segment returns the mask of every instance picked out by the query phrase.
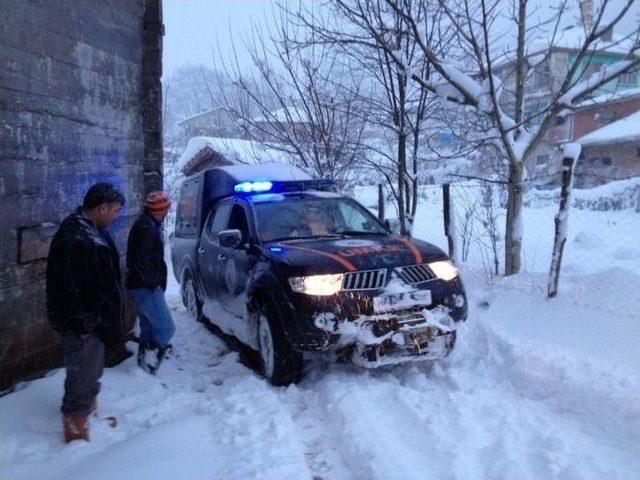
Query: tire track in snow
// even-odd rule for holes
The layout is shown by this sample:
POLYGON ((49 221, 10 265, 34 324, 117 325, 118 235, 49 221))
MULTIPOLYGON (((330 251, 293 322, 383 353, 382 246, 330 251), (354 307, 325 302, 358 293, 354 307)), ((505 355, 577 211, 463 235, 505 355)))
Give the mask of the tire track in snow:
MULTIPOLYGON (((342 365, 314 366, 300 385, 284 389, 271 387, 263 380, 254 384, 253 394, 278 399, 281 407, 273 406, 273 413, 290 418, 311 476, 325 480, 353 479, 502 478, 623 478, 638 469, 638 462, 634 457, 637 434, 638 409, 628 397, 629 388, 595 369, 596 385, 580 383, 585 373, 573 375, 571 368, 585 369, 560 356, 547 358, 544 354, 508 342, 487 326, 472 323, 464 331, 453 357, 438 364, 419 363, 368 372, 342 365)), ((250 378, 256 375, 232 359, 236 366, 206 367, 218 374, 223 385, 236 376, 250 378)), ((197 377, 208 375, 197 356, 185 369, 197 377)))
POLYGON ((331 426, 330 419, 332 415, 321 397, 318 393, 313 382, 306 379, 300 385, 287 388, 282 391, 280 397, 288 410, 290 417, 295 425, 299 436, 304 446, 304 452, 306 460, 314 480, 344 480, 357 478, 348 464, 348 459, 344 459, 339 434, 331 426))

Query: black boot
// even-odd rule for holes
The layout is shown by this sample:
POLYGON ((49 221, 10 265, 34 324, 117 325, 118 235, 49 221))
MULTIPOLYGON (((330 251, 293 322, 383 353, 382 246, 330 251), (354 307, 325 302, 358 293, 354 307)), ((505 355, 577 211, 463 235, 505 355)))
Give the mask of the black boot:
POLYGON ((151 343, 144 343, 140 342, 139 345, 137 360, 138 365, 147 373, 154 374, 156 369, 155 360, 154 349, 157 347, 151 343))
POLYGON ((171 343, 167 345, 161 346, 157 346, 155 352, 156 350, 156 362, 155 367, 153 372, 154 374, 156 373, 167 354, 171 349, 172 348, 171 343))

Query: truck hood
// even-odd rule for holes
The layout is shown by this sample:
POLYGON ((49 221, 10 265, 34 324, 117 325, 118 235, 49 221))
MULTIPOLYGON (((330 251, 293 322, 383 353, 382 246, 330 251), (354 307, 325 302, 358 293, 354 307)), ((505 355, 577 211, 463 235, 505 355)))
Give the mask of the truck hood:
POLYGON ((448 258, 443 251, 431 244, 418 240, 408 239, 404 237, 388 235, 389 236, 308 239, 273 243, 264 246, 265 253, 275 261, 282 262, 294 269, 300 274, 331 273, 341 273, 351 271, 376 269, 420 264, 448 258))

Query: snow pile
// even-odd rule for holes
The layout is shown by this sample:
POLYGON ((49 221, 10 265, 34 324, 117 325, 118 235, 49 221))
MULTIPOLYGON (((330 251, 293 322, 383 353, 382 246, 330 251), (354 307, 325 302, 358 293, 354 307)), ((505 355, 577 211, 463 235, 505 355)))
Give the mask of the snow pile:
MULTIPOLYGON (((572 207, 580 209, 599 211, 624 210, 638 207, 640 199, 640 177, 616 181, 589 189, 572 189, 572 207)), ((525 194, 524 205, 534 208, 541 208, 558 205, 560 193, 560 188, 552 190, 540 190, 532 189, 525 194)))
POLYGON ((603 285, 599 274, 567 287, 566 295, 549 302, 523 275, 489 284, 472 272, 465 273, 472 309, 471 318, 461 331, 452 357, 437 363, 417 363, 364 371, 356 367, 312 361, 306 369, 306 378, 297 386, 274 388, 239 362, 239 358, 201 325, 188 319, 179 302, 176 284, 170 286, 171 307, 177 320, 176 355, 166 361, 156 378, 139 371, 133 359, 106 371, 99 401, 100 416, 115 414, 120 422, 115 430, 93 417, 90 443, 61 444, 58 405, 62 393, 63 371, 57 371, 0 400, 3 415, 0 475, 8 479, 120 479, 124 480, 309 478, 375 480, 402 480, 491 478, 552 479, 636 478, 640 470, 640 407, 638 371, 640 336, 637 326, 637 297, 638 277, 619 270, 606 272, 610 284, 603 285), (605 288, 608 295, 624 295, 627 301, 591 305, 593 289, 605 288))

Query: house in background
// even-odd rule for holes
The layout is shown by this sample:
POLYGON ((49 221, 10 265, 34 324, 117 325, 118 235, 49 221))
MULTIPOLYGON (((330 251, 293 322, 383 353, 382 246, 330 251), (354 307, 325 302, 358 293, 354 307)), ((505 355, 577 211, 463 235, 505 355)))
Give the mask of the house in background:
MULTIPOLYGON (((621 91, 611 94, 607 93, 584 101, 569 114, 559 119, 558 124, 547 133, 547 140, 550 145, 560 145, 567 142, 579 142, 583 147, 580 159, 575 168, 575 184, 577 188, 597 186, 612 180, 618 180, 640 175, 640 122, 637 117, 640 110, 640 87, 621 91)), ((534 175, 543 180, 554 180, 558 178, 560 170, 559 154, 554 151, 552 155, 538 151, 535 158, 536 162, 534 175)))
MULTIPOLYGON (((622 108, 613 101, 618 95, 627 90, 634 92, 640 87, 640 71, 627 72, 595 92, 593 96, 598 98, 596 110, 599 115, 592 123, 584 119, 593 113, 580 113, 589 103, 585 102, 576 108, 575 112, 558 118, 556 126, 550 131, 530 158, 530 162, 526 165, 530 178, 542 185, 557 182, 560 162, 558 145, 564 142, 573 140, 634 111, 626 107, 622 108), (609 98, 613 103, 606 103, 609 98)), ((547 107, 575 59, 584 40, 585 34, 593 25, 593 0, 581 0, 580 5, 582 24, 561 31, 550 49, 548 45, 549 39, 545 38, 533 41, 529 49, 530 58, 535 59, 536 54, 542 55, 549 51, 548 55, 528 73, 525 89, 524 106, 525 116, 531 117, 530 124, 536 125, 542 120, 534 114, 543 111, 547 107)), ((633 39, 619 39, 613 31, 608 31, 602 40, 577 70, 574 81, 584 80, 608 65, 624 60, 633 39)), ((513 113, 515 109, 515 92, 516 67, 515 62, 505 62, 496 67, 496 73, 504 82, 504 93, 501 99, 502 105, 506 112, 513 113)))
POLYGON ((581 156, 575 168, 575 185, 579 188, 587 188, 603 184, 609 181, 625 179, 640 176, 640 108, 638 111, 591 132, 577 139, 582 147, 581 156))
POLYGON ((223 107, 218 107, 196 114, 181 121, 178 124, 187 138, 191 138, 200 136, 226 138, 245 138, 245 133, 239 123, 240 117, 235 113, 223 107))
POLYGON ((287 106, 256 117, 251 120, 251 125, 249 129, 249 135, 255 140, 272 143, 278 143, 285 139, 296 139, 304 142, 307 138, 310 142, 312 138, 313 123, 313 119, 302 109, 295 106, 287 106))

